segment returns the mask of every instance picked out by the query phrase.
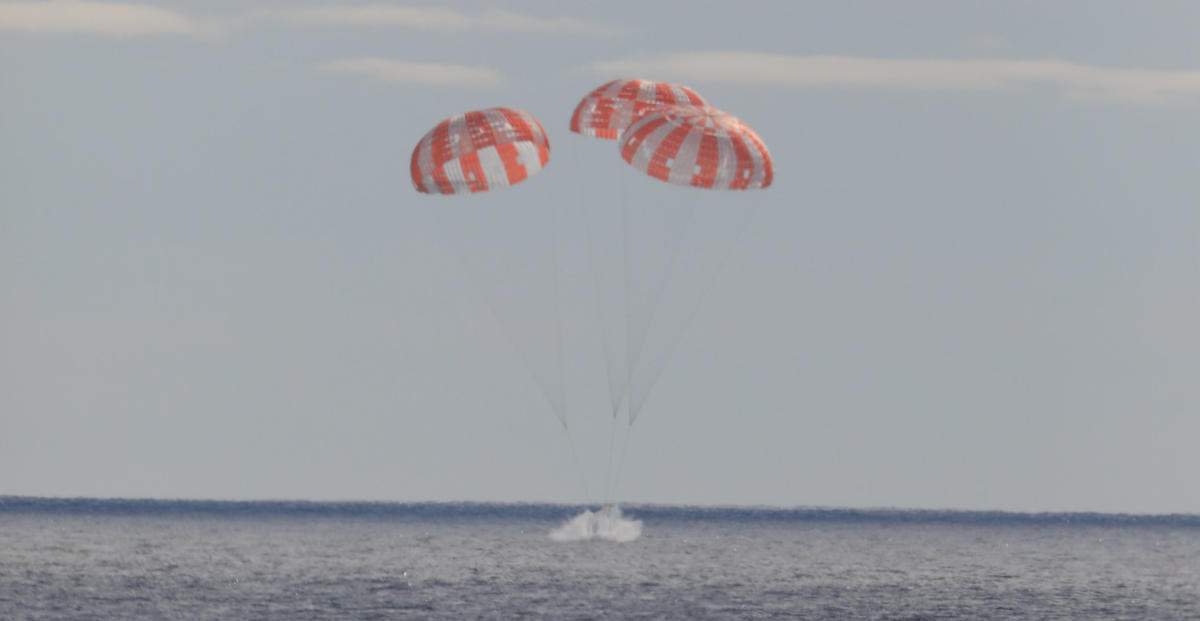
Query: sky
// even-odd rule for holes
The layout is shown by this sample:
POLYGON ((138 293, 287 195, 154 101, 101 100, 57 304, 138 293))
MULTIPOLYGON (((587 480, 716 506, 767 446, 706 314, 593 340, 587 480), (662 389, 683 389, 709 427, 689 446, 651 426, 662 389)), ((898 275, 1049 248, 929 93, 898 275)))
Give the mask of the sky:
MULTIPOLYGON (((275 2, 0 2, 0 495, 313 500, 623 502, 1157 513, 1200 512, 1200 208, 1200 7, 1188 2, 950 2, 866 3, 742 2, 720 9, 677 3, 319 3, 275 2), (633 213, 745 213, 704 268, 704 283, 663 313, 665 362, 635 423, 613 416, 604 343, 602 249, 588 214, 619 202, 633 213), (581 97, 608 79, 634 77, 684 83, 755 129, 772 153, 776 182, 761 192, 708 193, 672 188, 625 168, 607 145, 568 132, 569 115, 581 97), (455 113, 493 106, 520 107, 542 120, 553 148, 548 168, 518 187, 465 198, 420 196, 407 176, 411 149, 434 124, 455 113), (558 378, 567 432, 545 396, 546 377, 558 378), (560 348, 560 359, 526 355, 543 345, 560 348)), ((684 226, 667 217, 642 229, 663 250, 684 226)))

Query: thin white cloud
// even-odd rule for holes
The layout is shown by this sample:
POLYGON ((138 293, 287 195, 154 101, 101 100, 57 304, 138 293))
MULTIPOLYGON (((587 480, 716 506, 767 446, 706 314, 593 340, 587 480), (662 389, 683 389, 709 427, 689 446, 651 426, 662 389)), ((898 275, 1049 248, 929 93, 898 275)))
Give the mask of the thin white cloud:
POLYGON ((441 32, 502 31, 570 35, 613 36, 625 33, 624 29, 608 24, 564 17, 538 17, 502 10, 462 11, 433 6, 413 6, 381 3, 353 6, 321 4, 279 9, 251 9, 217 19, 202 19, 148 4, 51 0, 44 2, 0 2, 0 31, 13 30, 34 33, 79 33, 114 36, 177 35, 214 35, 271 23, 300 26, 401 28, 441 32))
POLYGON ((813 86, 850 86, 941 91, 992 91, 1039 86, 1055 88, 1068 97, 1079 99, 1155 103, 1178 97, 1200 97, 1200 71, 1102 67, 1059 60, 951 60, 874 58, 841 56, 796 56, 749 52, 694 52, 591 63, 589 69, 600 76, 633 75, 703 83, 813 86))
POLYGON ((623 30, 613 25, 570 18, 545 18, 492 9, 475 12, 461 11, 441 7, 388 4, 370 4, 361 6, 317 5, 296 8, 258 11, 253 14, 257 18, 296 24, 334 26, 397 27, 445 32, 484 31, 517 31, 575 35, 611 36, 622 34, 623 30))
POLYGON ((324 62, 314 66, 317 71, 362 76, 384 82, 411 84, 444 85, 495 85, 504 82, 504 75, 490 67, 418 62, 381 58, 352 58, 324 62))
POLYGON ((179 13, 146 5, 122 3, 53 1, 37 2, 0 3, 0 30, 10 30, 34 33, 80 33, 121 37, 155 35, 187 35, 192 36, 208 34, 212 31, 211 26, 179 13))

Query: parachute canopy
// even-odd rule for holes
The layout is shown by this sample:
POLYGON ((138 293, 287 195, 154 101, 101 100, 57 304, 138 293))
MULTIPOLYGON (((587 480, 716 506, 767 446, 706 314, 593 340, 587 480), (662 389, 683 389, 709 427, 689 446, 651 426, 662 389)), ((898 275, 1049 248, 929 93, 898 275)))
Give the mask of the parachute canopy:
POLYGON ((706 106, 707 102, 694 90, 678 84, 636 79, 617 79, 600 86, 584 97, 576 107, 571 118, 570 128, 573 132, 604 139, 617 139, 628 126, 646 114, 668 105, 683 105, 706 106))
POLYGON ((773 166, 766 146, 753 129, 732 115, 711 107, 669 106, 646 114, 627 128, 620 138, 618 144, 622 158, 636 169, 650 176, 672 184, 713 189, 759 189, 769 187, 773 178, 773 166))
POLYGON ((417 192, 436 194, 476 193, 519 183, 543 168, 549 160, 550 145, 542 125, 529 113, 515 109, 499 107, 468 112, 451 117, 439 123, 424 136, 413 150, 411 161, 411 177, 417 192))

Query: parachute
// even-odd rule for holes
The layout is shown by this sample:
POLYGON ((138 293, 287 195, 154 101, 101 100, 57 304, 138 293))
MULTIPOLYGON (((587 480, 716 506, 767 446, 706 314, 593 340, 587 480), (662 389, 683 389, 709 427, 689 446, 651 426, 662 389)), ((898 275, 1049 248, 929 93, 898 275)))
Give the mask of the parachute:
MULTIPOLYGON (((543 229, 553 207, 544 197, 527 198, 500 209, 480 210, 453 200, 434 211, 446 245, 452 248, 475 290, 482 291, 488 306, 563 427, 567 427, 556 261, 553 235, 528 237, 525 244, 509 243, 527 231, 543 229)), ((413 187, 422 194, 471 196, 470 200, 498 204, 492 197, 477 196, 502 187, 517 186, 544 168, 549 163, 550 145, 542 125, 527 111, 498 107, 461 113, 439 122, 421 138, 413 149, 410 168, 413 187)))
MULTIPOLYGON (((728 214, 727 202, 676 193, 667 194, 642 185, 630 193, 625 186, 639 181, 604 172, 599 164, 580 165, 580 180, 594 186, 581 193, 593 256, 614 418, 624 401, 632 423, 699 301, 707 280, 711 280, 736 232, 726 236, 720 227, 737 229, 741 214, 728 214), (605 186, 620 186, 619 196, 606 195, 605 186)), ((572 132, 593 138, 616 141, 620 157, 641 173, 670 183, 708 189, 748 189, 769 187, 774 172, 766 146, 751 128, 734 117, 709 106, 707 100, 692 88, 678 84, 636 79, 616 79, 595 88, 579 101, 570 119, 572 132)))
MULTIPOLYGON (((663 370, 667 366, 691 320, 749 218, 755 199, 694 190, 767 188, 773 180, 773 165, 764 143, 750 127, 733 116, 711 107, 705 97, 685 85, 636 79, 616 79, 594 88, 578 102, 570 118, 570 131, 588 138, 615 142, 618 153, 594 149, 582 152, 577 144, 588 144, 589 140, 571 142, 581 183, 580 200, 589 237, 601 335, 609 377, 611 413, 614 424, 622 408, 626 413, 625 440, 663 370), (693 191, 658 184, 663 180, 674 186, 690 186, 693 191), (595 157, 608 158, 611 167, 595 157)), ((606 480, 606 491, 616 487, 626 450, 622 448, 614 479, 606 480)), ((610 442, 610 475, 613 448, 610 442)))
MULTIPOLYGON (((710 191, 761 189, 772 185, 774 170, 768 150, 756 132, 737 118, 710 106, 697 91, 679 84, 620 78, 596 87, 579 101, 570 118, 571 131, 604 148, 581 154, 573 141, 578 176, 576 185, 588 235, 599 322, 608 378, 612 425, 604 501, 619 480, 625 449, 612 480, 616 422, 623 406, 626 413, 625 447, 633 424, 748 218, 749 194, 710 191)), ((564 429, 586 493, 587 484, 568 430, 559 288, 556 202, 546 195, 499 202, 504 209, 467 208, 455 200, 436 210, 449 245, 459 244, 456 253, 481 293, 564 429)), ((521 185, 549 163, 550 144, 542 125, 526 111, 490 107, 449 117, 428 131, 413 149, 410 167, 413 186, 421 194, 474 196, 502 187, 521 185)))
MULTIPOLYGON (((734 116, 710 106, 664 106, 644 114, 621 133, 617 146, 623 160, 645 176, 674 185, 703 190, 740 190, 768 188, 774 178, 773 163, 765 144, 754 130, 734 116)), ((677 247, 670 276, 657 294, 651 322, 645 325, 640 341, 637 367, 630 375, 628 390, 630 425, 637 417, 657 379, 668 363, 683 334, 736 239, 748 222, 749 209, 755 201, 741 201, 735 206, 732 200, 706 191, 687 196, 688 237, 677 247)), ((660 208, 656 203, 645 207, 660 208)))
POLYGON ((602 139, 617 139, 626 128, 646 114, 660 109, 666 105, 681 105, 706 106, 707 102, 695 91, 683 85, 636 79, 616 79, 596 88, 581 100, 575 109, 570 122, 570 128, 572 132, 602 139))
MULTIPOLYGON (((602 151, 581 154, 572 141, 573 153, 578 164, 581 207, 588 232, 602 340, 608 377, 611 413, 615 421, 625 396, 638 356, 641 341, 654 306, 652 298, 669 271, 671 254, 642 251, 660 245, 671 246, 681 229, 677 224, 678 214, 668 207, 655 213, 629 210, 622 168, 618 159, 602 151), (612 161, 610 166, 603 165, 604 160, 612 161)), ((706 100, 691 88, 677 84, 637 79, 615 79, 595 88, 580 100, 571 115, 570 128, 574 133, 600 140, 615 140, 636 120, 669 105, 706 105, 706 100)))
POLYGON ((773 178, 773 166, 767 149, 755 131, 730 114, 710 107, 673 106, 643 116, 629 127, 619 141, 620 156, 634 168, 650 176, 669 183, 711 189, 761 189, 769 186, 773 178))
POLYGON ((419 192, 437 194, 475 193, 520 183, 543 168, 549 160, 550 145, 542 126, 533 116, 524 111, 499 107, 469 112, 450 117, 439 123, 424 136, 413 150, 411 161, 411 173, 414 186, 419 192))

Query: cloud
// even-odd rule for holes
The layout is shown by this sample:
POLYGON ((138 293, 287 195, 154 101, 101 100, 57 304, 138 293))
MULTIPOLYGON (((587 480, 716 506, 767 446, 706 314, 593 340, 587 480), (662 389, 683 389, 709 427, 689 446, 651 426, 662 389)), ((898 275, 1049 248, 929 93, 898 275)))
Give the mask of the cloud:
POLYGON ((633 75, 706 83, 804 86, 847 86, 881 88, 900 88, 931 91, 994 91, 1041 86, 1056 88, 1068 97, 1089 100, 1158 103, 1174 97, 1200 97, 1200 71, 1102 67, 1059 60, 994 60, 978 59, 956 60, 867 58, 834 55, 796 56, 749 52, 693 52, 668 54, 654 57, 596 62, 588 66, 591 71, 604 76, 633 75))
POLYGON ((179 13, 146 5, 119 3, 52 1, 37 2, 0 3, 0 30, 12 30, 36 33, 82 33, 118 37, 156 35, 187 35, 192 36, 210 33, 211 27, 179 13))
POLYGON ((435 85, 495 85, 504 82, 504 75, 490 67, 417 62, 382 58, 354 58, 322 62, 314 68, 319 71, 365 76, 382 82, 435 85))
POLYGON ((52 0, 47 2, 0 2, 0 30, 14 30, 38 33, 80 33, 115 36, 164 35, 212 35, 268 23, 305 26, 400 28, 445 32, 500 31, 571 35, 612 36, 622 34, 624 30, 609 24, 562 17, 546 18, 493 9, 476 12, 459 11, 447 8, 381 4, 346 6, 332 4, 280 9, 253 9, 216 20, 202 20, 148 4, 52 0))
POLYGON ((620 34, 624 31, 612 25, 571 18, 549 18, 535 17, 502 10, 488 10, 477 12, 466 12, 440 7, 427 7, 386 4, 370 4, 361 6, 317 5, 297 8, 258 11, 253 14, 260 19, 271 19, 294 24, 338 26, 397 27, 445 32, 481 31, 485 30, 537 32, 557 34, 576 34, 600 36, 612 36, 620 34))

